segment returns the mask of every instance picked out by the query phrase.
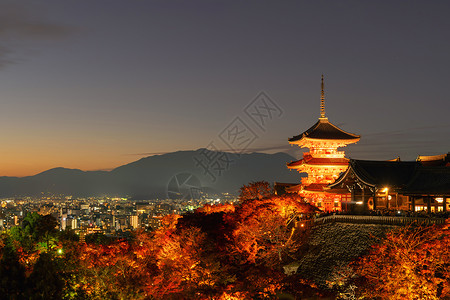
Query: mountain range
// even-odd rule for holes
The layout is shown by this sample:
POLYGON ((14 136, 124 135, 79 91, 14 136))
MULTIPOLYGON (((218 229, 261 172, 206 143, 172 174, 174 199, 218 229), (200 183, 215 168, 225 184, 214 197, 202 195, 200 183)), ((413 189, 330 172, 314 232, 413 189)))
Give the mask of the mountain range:
POLYGON ((180 151, 159 155, 150 156, 116 168, 110 171, 83 171, 78 169, 56 168, 48 170, 33 176, 21 177, 0 177, 0 197, 31 196, 37 196, 49 194, 58 195, 70 195, 79 197, 96 196, 126 196, 136 199, 176 198, 185 197, 187 193, 201 192, 214 193, 220 193, 227 192, 237 194, 240 187, 252 181, 285 182, 299 182, 301 177, 299 173, 287 169, 286 163, 295 159, 291 156, 281 152, 273 154, 256 153, 242 154, 238 155, 230 152, 217 152, 204 149, 199 149, 194 151, 180 151))

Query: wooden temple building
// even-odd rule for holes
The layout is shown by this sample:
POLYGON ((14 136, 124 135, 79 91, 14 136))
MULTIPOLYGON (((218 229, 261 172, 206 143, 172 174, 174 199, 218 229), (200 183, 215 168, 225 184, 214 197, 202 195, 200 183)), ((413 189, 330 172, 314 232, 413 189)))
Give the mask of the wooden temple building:
POLYGON ((360 136, 345 131, 332 124, 325 115, 325 104, 323 74, 322 76, 321 87, 320 116, 317 122, 310 128, 304 132, 289 139, 289 144, 299 146, 303 148, 309 148, 308 152, 303 153, 303 158, 299 160, 288 163, 287 167, 302 173, 307 173, 307 177, 303 177, 300 184, 289 184, 275 183, 275 188, 282 187, 286 192, 297 193, 301 195, 308 203, 312 204, 325 211, 339 211, 342 207, 342 203, 351 199, 350 193, 331 193, 324 190, 327 186, 335 181, 339 175, 347 170, 349 161, 345 156, 344 151, 338 151, 338 149, 359 141, 360 136))
POLYGON ((350 160, 348 169, 333 183, 327 188, 330 193, 351 193, 351 200, 343 210, 361 212, 373 209, 389 209, 433 212, 450 211, 450 165, 446 161, 448 154, 439 156, 420 156, 416 161, 404 162, 399 160, 383 161, 350 160))

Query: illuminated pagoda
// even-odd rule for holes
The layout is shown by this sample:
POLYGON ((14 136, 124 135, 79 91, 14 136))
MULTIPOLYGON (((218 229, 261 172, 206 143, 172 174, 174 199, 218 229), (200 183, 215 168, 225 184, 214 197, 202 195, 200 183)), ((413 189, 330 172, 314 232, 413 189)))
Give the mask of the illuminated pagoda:
POLYGON ((301 173, 307 173, 307 177, 302 178, 301 184, 292 185, 286 188, 286 192, 294 192, 298 193, 310 203, 315 205, 325 211, 340 211, 342 206, 342 201, 350 201, 350 195, 326 193, 323 188, 332 183, 339 177, 340 173, 345 172, 348 167, 348 160, 345 156, 344 151, 339 151, 336 149, 358 142, 361 136, 346 132, 336 126, 329 121, 325 114, 325 104, 323 75, 322 74, 321 85, 321 93, 320 116, 318 121, 310 128, 306 131, 289 139, 290 144, 297 145, 303 148, 309 148, 309 152, 305 152, 301 160, 291 162, 287 164, 287 168, 296 170, 301 173))

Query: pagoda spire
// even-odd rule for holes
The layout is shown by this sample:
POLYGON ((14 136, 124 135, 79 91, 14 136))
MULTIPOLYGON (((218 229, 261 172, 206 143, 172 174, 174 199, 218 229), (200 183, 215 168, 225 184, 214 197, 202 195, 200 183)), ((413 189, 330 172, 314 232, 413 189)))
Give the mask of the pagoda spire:
POLYGON ((324 77, 322 73, 321 80, 321 99, 320 112, 321 118, 326 118, 325 115, 325 104, 324 87, 324 77))

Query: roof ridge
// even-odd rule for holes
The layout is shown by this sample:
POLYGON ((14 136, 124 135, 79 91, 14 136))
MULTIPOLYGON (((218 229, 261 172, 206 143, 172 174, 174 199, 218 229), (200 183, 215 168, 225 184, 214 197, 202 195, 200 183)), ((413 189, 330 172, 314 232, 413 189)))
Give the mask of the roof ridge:
POLYGON ((339 130, 347 134, 352 135, 359 138, 362 136, 358 135, 357 135, 346 131, 338 127, 329 121, 327 117, 326 119, 327 123, 339 130))

